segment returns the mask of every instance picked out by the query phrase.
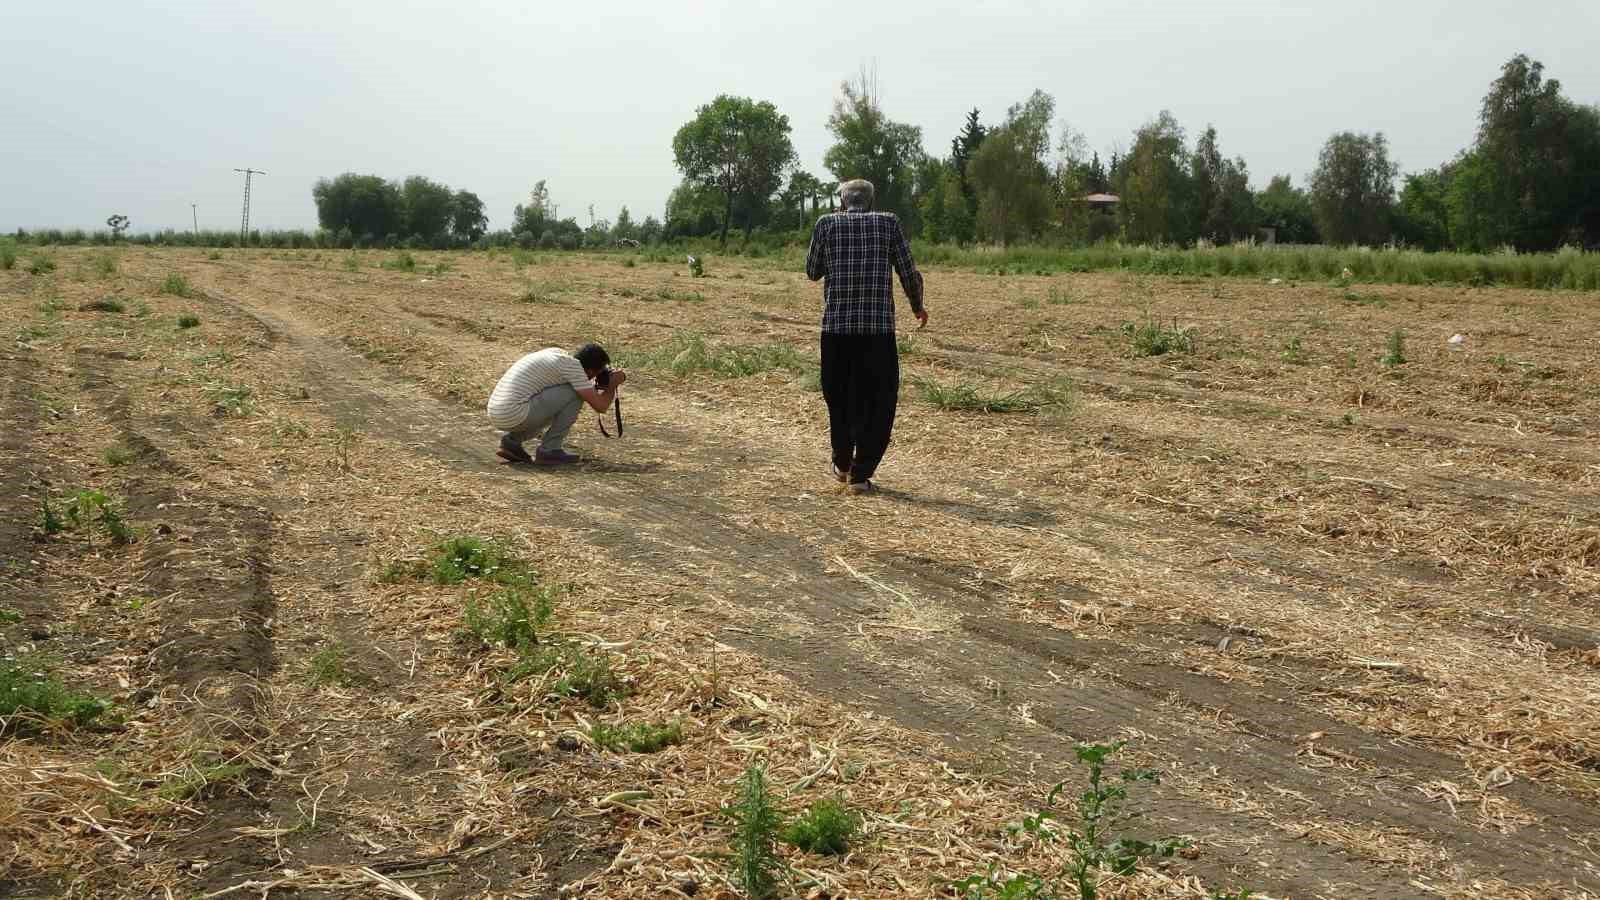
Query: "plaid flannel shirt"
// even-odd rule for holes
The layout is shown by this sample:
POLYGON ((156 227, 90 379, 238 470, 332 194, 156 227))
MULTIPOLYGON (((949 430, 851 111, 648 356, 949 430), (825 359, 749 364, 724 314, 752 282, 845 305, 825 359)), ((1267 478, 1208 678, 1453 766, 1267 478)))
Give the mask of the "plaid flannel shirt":
POLYGON ((894 214, 855 209, 823 216, 814 227, 805 270, 812 281, 825 278, 822 332, 840 334, 892 334, 896 330, 891 269, 897 274, 913 311, 920 312, 923 305, 923 278, 914 263, 902 225, 894 214))

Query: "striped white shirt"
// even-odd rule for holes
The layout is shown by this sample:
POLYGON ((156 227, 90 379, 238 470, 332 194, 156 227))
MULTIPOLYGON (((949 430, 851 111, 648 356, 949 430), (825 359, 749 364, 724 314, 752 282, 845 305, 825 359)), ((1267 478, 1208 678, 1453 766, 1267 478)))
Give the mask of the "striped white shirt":
POLYGON ((521 424, 527 416, 530 400, 537 394, 550 387, 566 384, 577 390, 593 387, 593 383, 586 375, 580 362, 566 351, 556 348, 548 348, 522 356, 512 365, 500 379, 490 396, 487 405, 487 413, 493 425, 501 430, 513 428, 521 424))

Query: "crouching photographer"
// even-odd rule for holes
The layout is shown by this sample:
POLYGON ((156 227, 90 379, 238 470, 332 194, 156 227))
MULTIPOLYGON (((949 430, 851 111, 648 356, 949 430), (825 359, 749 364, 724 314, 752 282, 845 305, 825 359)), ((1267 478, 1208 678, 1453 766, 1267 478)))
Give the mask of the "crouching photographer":
MULTIPOLYGON (((609 354, 598 344, 590 342, 570 353, 558 348, 548 348, 521 356, 501 377, 487 402, 487 413, 494 427, 505 432, 495 454, 508 462, 556 465, 577 462, 580 457, 562 449, 565 439, 585 403, 602 415, 617 402, 617 391, 626 380, 626 372, 609 368, 609 354), (533 456, 524 449, 523 443, 543 433, 533 456)), ((616 416, 620 435, 620 405, 616 416)))

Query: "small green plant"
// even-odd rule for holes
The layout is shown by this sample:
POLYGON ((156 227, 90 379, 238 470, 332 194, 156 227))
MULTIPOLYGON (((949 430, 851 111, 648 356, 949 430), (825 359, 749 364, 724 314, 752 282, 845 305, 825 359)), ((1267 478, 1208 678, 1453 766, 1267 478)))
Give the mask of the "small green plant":
POLYGON ((360 266, 360 258, 356 252, 352 251, 345 256, 343 262, 343 266, 346 271, 355 272, 359 270, 360 266))
POLYGON ((248 385, 220 384, 213 386, 211 393, 217 415, 229 415, 243 417, 251 415, 254 411, 253 391, 248 385))
POLYGON ((1386 298, 1376 293, 1363 293, 1347 290, 1341 295, 1345 301, 1367 306, 1373 306, 1380 309, 1387 308, 1388 304, 1386 298))
POLYGON ((187 314, 180 316, 177 320, 177 327, 181 330, 185 330, 197 327, 201 324, 201 320, 197 316, 187 314))
POLYGON ((14 268, 17 260, 17 252, 15 243, 8 239, 4 240, 0 240, 0 270, 10 270, 14 268))
POLYGON ((683 730, 680 722, 674 721, 669 723, 631 723, 615 726, 597 722, 589 729, 589 736, 598 747, 614 752, 655 753, 681 743, 683 739, 683 730))
POLYGON ((92 311, 112 313, 121 313, 125 311, 125 306, 120 299, 113 297, 107 297, 99 300, 91 301, 80 304, 79 309, 83 311, 92 311))
POLYGON ((898 354, 903 357, 907 357, 920 355, 917 339, 914 335, 908 334, 903 334, 896 337, 896 345, 898 354))
POLYGON ((1293 336, 1286 342, 1280 355, 1284 362, 1296 365, 1305 364, 1306 358, 1300 336, 1293 336))
POLYGON ((1032 412, 1069 406, 1071 402, 1071 391, 1064 385, 1035 385, 1029 388, 1002 393, 984 390, 967 382, 947 384, 928 378, 916 378, 911 381, 926 400, 941 409, 954 411, 994 413, 1011 413, 1032 412))
POLYGON ((247 780, 251 770, 247 763, 231 762, 194 766, 166 780, 156 791, 156 796, 164 800, 180 803, 209 795, 219 790, 236 789, 242 787, 247 780))
POLYGON ((666 286, 661 286, 656 292, 655 296, 662 300, 677 302, 699 303, 705 300, 704 295, 698 292, 688 291, 675 291, 666 286))
POLYGON ((96 274, 103 278, 114 276, 118 270, 118 260, 114 254, 107 252, 93 254, 91 265, 96 274))
POLYGON ((776 841, 784 826, 784 818, 771 796, 765 771, 761 765, 752 763, 739 781, 737 800, 723 811, 733 827, 731 862, 731 880, 753 900, 765 900, 776 893, 779 877, 784 867, 776 852, 776 841))
POLYGON ((18 719, 86 726, 111 709, 113 704, 108 700, 70 690, 42 664, 35 661, 17 660, 0 660, 0 732, 24 723, 12 721, 18 719))
POLYGON ((192 296, 193 290, 186 278, 181 273, 171 272, 166 275, 159 288, 161 293, 186 298, 192 296))
POLYGON ((415 258, 407 251, 402 251, 395 256, 381 263, 381 267, 385 269, 406 272, 414 272, 417 264, 415 258))
POLYGON ((687 257, 688 261, 688 266, 691 277, 704 277, 705 273, 703 260, 695 256, 691 255, 687 257))
POLYGON ((835 797, 816 801, 800 816, 783 829, 781 836, 784 841, 810 853, 829 855, 842 855, 859 834, 863 818, 835 797))
POLYGON ((453 270, 453 265, 446 261, 437 261, 431 268, 431 274, 438 276, 443 275, 453 270))
POLYGON ((565 670, 551 687, 551 692, 559 696, 574 697, 582 700, 595 709, 604 709, 617 699, 626 695, 627 689, 612 667, 609 657, 602 652, 577 651, 566 654, 565 670))
POLYGON ((37 276, 46 274, 55 271, 56 264, 53 258, 43 253, 34 252, 30 257, 26 270, 29 274, 37 276))
POLYGON ((1052 284, 1048 290, 1046 297, 1046 302, 1051 305, 1072 305, 1084 302, 1081 297, 1068 287, 1052 284))
POLYGON ((1195 343, 1192 330, 1179 328, 1175 321, 1170 327, 1148 316, 1141 323, 1123 322, 1120 332, 1129 339, 1131 354, 1136 357, 1148 357, 1166 355, 1170 353, 1193 353, 1195 343))
POLYGON ((521 650, 539 644, 538 635, 554 613, 554 592, 549 589, 510 585, 492 594, 481 606, 476 598, 469 599, 464 614, 465 628, 481 642, 488 645, 502 645, 513 650, 521 650))
POLYGON ((330 642, 323 645, 308 661, 308 679, 313 687, 320 687, 328 685, 348 685, 354 681, 354 674, 347 664, 348 652, 342 644, 330 642))
POLYGON ((359 432, 354 425, 347 423, 340 423, 337 427, 333 439, 334 458, 339 468, 343 471, 351 471, 350 451, 359 432))
POLYGON ((20 611, 10 607, 0 607, 0 626, 19 624, 22 620, 22 615, 20 611))
POLYGON ((1140 816, 1122 810, 1132 784, 1160 782, 1157 771, 1144 769, 1126 770, 1108 781, 1105 774, 1106 760, 1125 746, 1123 741, 1108 743, 1077 744, 1074 749, 1077 760, 1088 768, 1088 785, 1078 798, 1075 821, 1068 823, 1067 812, 1056 805, 1065 788, 1065 782, 1056 784, 1049 793, 1042 810, 1011 829, 1019 838, 1064 849, 1060 870, 1048 875, 1027 871, 1003 878, 996 868, 954 884, 965 900, 991 900, 999 898, 1056 898, 1072 892, 1081 900, 1097 900, 1100 890, 1113 880, 1133 874, 1142 860, 1168 857, 1189 844, 1186 838, 1171 837, 1149 842, 1113 834, 1140 816))
POLYGON ((206 259, 213 261, 222 260, 222 253, 218 250, 213 249, 208 251, 206 254, 206 259))
POLYGON ((102 460, 110 466, 122 466, 134 460, 138 455, 136 451, 120 445, 113 445, 105 449, 102 453, 102 460))
POLYGON ((519 583, 522 579, 522 565, 495 543, 473 536, 457 536, 448 539, 436 547, 429 570, 434 582, 440 584, 458 584, 469 579, 483 579, 506 583, 519 583))
POLYGON ((115 544, 129 544, 137 537, 133 527, 126 522, 115 500, 102 491, 93 489, 77 491, 68 501, 66 508, 66 520, 74 530, 82 531, 92 542, 94 531, 104 532, 115 544))
POLYGON ((628 257, 623 260, 622 265, 627 268, 632 268, 636 267, 637 263, 636 259, 633 257, 628 257))
POLYGON ((65 530, 66 524, 55 511, 50 502, 48 496, 41 499, 40 526, 42 533, 49 535, 55 534, 65 530))
POLYGON ((799 375, 815 369, 815 365, 790 344, 776 343, 761 345, 709 345, 703 336, 696 333, 684 332, 678 334, 669 342, 645 353, 628 354, 621 362, 625 365, 636 365, 641 368, 667 370, 680 377, 702 371, 728 378, 741 378, 776 370, 786 371, 799 375))
POLYGON ((546 285, 530 285, 523 293, 514 298, 515 302, 532 305, 558 305, 564 302, 558 293, 546 285))
POLYGON ((1381 361, 1384 365, 1391 366, 1403 365, 1406 361, 1405 350, 1405 336, 1402 329, 1396 328, 1388 337, 1386 345, 1386 351, 1381 361))

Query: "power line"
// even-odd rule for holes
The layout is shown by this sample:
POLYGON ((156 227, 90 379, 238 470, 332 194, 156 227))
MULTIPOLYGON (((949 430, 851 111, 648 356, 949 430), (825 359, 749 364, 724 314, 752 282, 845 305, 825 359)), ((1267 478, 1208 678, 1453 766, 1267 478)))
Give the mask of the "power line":
POLYGON ((243 206, 241 222, 241 236, 240 241, 242 247, 248 240, 248 230, 251 187, 251 182, 253 174, 267 174, 263 171, 246 168, 234 168, 233 171, 245 173, 243 200, 243 206))

